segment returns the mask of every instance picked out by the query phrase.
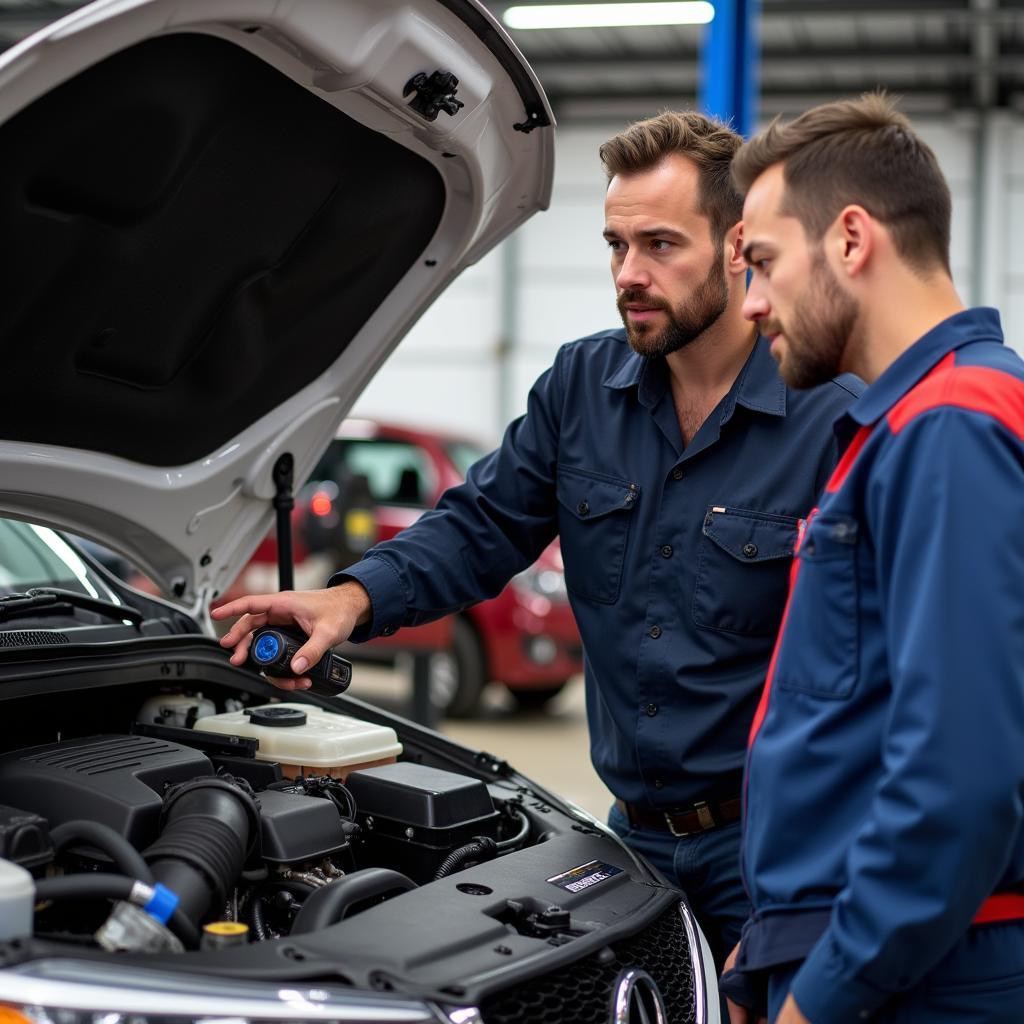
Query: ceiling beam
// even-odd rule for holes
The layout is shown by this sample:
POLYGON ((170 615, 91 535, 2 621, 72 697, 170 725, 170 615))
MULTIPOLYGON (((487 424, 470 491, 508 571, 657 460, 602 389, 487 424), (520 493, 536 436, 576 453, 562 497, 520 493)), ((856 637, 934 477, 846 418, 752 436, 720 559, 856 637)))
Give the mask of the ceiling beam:
MULTIPOLYGON (((552 95, 569 96, 576 98, 594 96, 619 96, 626 97, 658 95, 659 89, 648 84, 640 84, 613 90, 603 89, 599 86, 592 90, 573 87, 563 89, 554 84, 550 89, 545 85, 545 91, 552 95)), ((806 95, 810 93, 835 93, 841 91, 843 95, 847 95, 853 87, 845 84, 833 85, 826 83, 800 84, 780 83, 764 92, 775 96, 806 95)), ((947 90, 947 83, 931 84, 913 83, 901 91, 909 93, 940 94, 947 90)), ((970 80, 969 76, 964 76, 956 82, 962 92, 965 88, 969 94, 970 80)), ((865 89, 874 88, 876 84, 865 78, 861 83, 865 89)), ((686 92, 690 91, 684 86, 682 91, 686 92)))
MULTIPOLYGON (((619 103, 644 105, 651 110, 679 104, 692 106, 696 95, 695 88, 660 89, 642 85, 612 89, 598 87, 593 89, 565 88, 553 84, 544 88, 553 105, 587 103, 615 105, 619 103)), ((786 109, 850 96, 877 88, 877 83, 865 80, 849 86, 837 87, 819 83, 781 86, 764 90, 761 99, 766 110, 786 109)), ((920 107, 923 100, 929 109, 946 109, 971 106, 971 83, 968 77, 957 83, 946 83, 936 86, 910 84, 897 90, 898 95, 911 106, 920 107)))
MULTIPOLYGON (((904 19, 908 16, 940 16, 950 26, 971 25, 983 19, 998 24, 1019 24, 1024 16, 1024 0, 1005 0, 993 11, 978 10, 969 0, 858 0, 854 5, 847 0, 762 0, 762 21, 767 22, 779 22, 796 16, 809 20, 844 18, 868 18, 875 26, 889 18, 904 19)), ((499 18, 509 6, 551 2, 551 0, 484 0, 486 7, 499 18)), ((511 34, 518 39, 527 39, 532 33, 520 30, 511 34)))
MULTIPOLYGON (((980 73, 976 63, 970 56, 948 56, 942 59, 908 59, 897 62, 880 60, 867 53, 857 60, 820 59, 810 55, 794 56, 784 60, 764 61, 761 68, 761 91, 766 92, 785 87, 794 80, 809 79, 826 86, 834 82, 837 87, 846 88, 849 81, 864 81, 875 87, 879 84, 891 84, 892 88, 908 87, 930 73, 943 81, 954 82, 973 80, 975 96, 980 106, 989 106, 994 99, 1001 81, 1019 83, 1024 76, 1024 61, 1020 56, 1002 55, 996 61, 984 64, 980 73), (979 78, 984 80, 985 88, 979 92, 979 78)), ((596 87, 615 81, 659 84, 669 81, 689 84, 696 81, 697 68, 693 60, 636 61, 619 59, 601 62, 568 64, 557 61, 539 61, 531 63, 545 89, 556 89, 560 82, 594 82, 596 87)), ((936 89, 938 82, 928 81, 924 84, 930 89, 936 89)))
MULTIPOLYGON (((884 0, 858 0, 852 5, 849 0, 762 0, 762 12, 764 17, 784 17, 796 14, 802 15, 849 16, 862 13, 869 14, 926 13, 969 12, 968 0, 884 0)), ((503 12, 508 6, 527 6, 548 3, 552 0, 484 0, 486 6, 493 12, 503 12)))
MULTIPOLYGON (((910 43, 848 46, 796 47, 772 46, 761 48, 761 60, 791 60, 795 58, 844 62, 851 60, 891 60, 895 62, 916 59, 946 60, 952 58, 970 59, 973 51, 966 40, 964 45, 917 45, 910 43)), ((669 56, 664 53, 602 50, 598 52, 581 51, 535 58, 530 62, 534 68, 555 64, 567 66, 607 63, 611 61, 638 65, 650 63, 656 64, 696 55, 698 47, 694 44, 681 46, 669 56)), ((1018 46, 1018 55, 1024 55, 1024 46, 1018 46)))
POLYGON ((930 14, 952 12, 968 13, 967 0, 900 0, 896 3, 883 0, 857 0, 855 6, 846 0, 762 0, 763 17, 786 17, 796 15, 849 16, 860 14, 930 14))
POLYGON ((971 9, 980 16, 973 28, 971 44, 974 67, 973 90, 975 103, 981 109, 987 109, 993 106, 997 97, 997 75, 996 66, 998 62, 999 48, 998 31, 990 16, 998 9, 998 0, 970 0, 971 9))

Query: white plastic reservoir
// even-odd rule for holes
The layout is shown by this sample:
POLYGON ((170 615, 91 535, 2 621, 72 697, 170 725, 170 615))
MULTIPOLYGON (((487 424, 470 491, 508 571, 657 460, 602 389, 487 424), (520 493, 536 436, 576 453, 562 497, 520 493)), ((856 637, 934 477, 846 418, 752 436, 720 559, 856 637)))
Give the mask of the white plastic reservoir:
POLYGON ((23 867, 5 859, 0 859, 0 941, 31 936, 33 928, 33 911, 35 900, 35 887, 32 875, 23 867))
POLYGON ((256 759, 280 763, 283 775, 290 778, 303 774, 327 774, 344 779, 350 771, 394 762, 402 751, 396 732, 389 727, 363 722, 352 717, 333 713, 305 704, 280 702, 200 718, 193 727, 197 730, 259 739, 256 759))
POLYGON ((137 720, 144 723, 153 723, 182 728, 187 728, 196 720, 216 713, 216 706, 213 701, 203 697, 200 692, 192 696, 179 693, 166 693, 147 699, 137 715, 137 720))

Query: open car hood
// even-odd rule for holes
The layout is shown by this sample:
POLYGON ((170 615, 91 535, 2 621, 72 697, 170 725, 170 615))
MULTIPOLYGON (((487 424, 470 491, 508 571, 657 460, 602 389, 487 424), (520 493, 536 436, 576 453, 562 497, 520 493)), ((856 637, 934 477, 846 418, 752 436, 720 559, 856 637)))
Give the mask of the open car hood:
POLYGON ((496 22, 474 0, 99 0, 36 34, 0 57, 0 234, 6 298, 0 310, 3 383, 0 405, 0 513, 82 533, 125 554, 183 601, 200 606, 234 579, 273 520, 274 464, 290 453, 297 483, 305 479, 359 393, 416 319, 455 276, 549 200, 553 168, 553 119, 535 77, 496 22))

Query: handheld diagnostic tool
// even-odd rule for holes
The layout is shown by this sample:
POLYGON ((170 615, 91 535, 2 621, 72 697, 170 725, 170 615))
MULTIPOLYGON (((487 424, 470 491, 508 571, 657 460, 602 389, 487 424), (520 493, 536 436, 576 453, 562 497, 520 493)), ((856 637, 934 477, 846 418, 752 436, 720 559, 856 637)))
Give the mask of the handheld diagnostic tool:
MULTIPOLYGON (((296 678, 298 674, 291 669, 291 662, 296 653, 307 641, 308 637, 299 630, 280 626, 264 626, 254 632, 249 652, 249 664, 268 676, 284 678, 296 678)), ((315 683, 324 683, 340 693, 349 687, 352 674, 352 665, 347 660, 329 651, 318 663, 309 667, 302 675, 308 677, 315 683)))

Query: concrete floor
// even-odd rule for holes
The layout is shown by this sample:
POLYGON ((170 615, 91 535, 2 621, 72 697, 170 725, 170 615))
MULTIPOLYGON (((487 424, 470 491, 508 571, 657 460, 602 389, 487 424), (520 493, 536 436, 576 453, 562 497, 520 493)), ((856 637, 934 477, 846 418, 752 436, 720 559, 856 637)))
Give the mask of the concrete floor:
MULTIPOLYGON (((463 744, 501 757, 521 772, 604 820, 612 798, 595 773, 590 763, 582 677, 577 677, 541 712, 521 713, 505 689, 497 684, 488 688, 480 718, 470 721, 441 720, 438 727, 442 733, 463 744)), ((408 675, 402 671, 356 664, 349 693, 361 699, 400 713, 407 713, 410 685, 408 675)))

